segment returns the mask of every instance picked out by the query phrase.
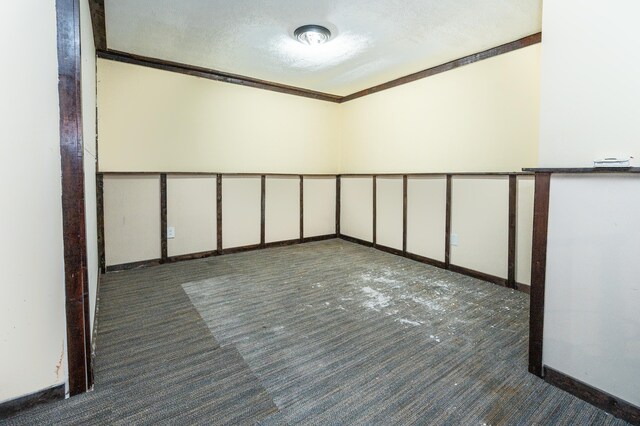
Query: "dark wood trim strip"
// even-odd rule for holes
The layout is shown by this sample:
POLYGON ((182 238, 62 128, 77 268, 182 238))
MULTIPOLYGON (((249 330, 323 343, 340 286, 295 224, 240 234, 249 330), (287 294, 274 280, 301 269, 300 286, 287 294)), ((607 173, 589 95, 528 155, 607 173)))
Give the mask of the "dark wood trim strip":
POLYGON ((104 274, 106 271, 105 246, 104 212, 104 179, 103 174, 99 173, 96 176, 96 186, 97 220, 97 228, 98 234, 97 238, 98 248, 98 259, 100 272, 104 274))
POLYGON ((336 207, 335 228, 335 232, 338 237, 341 235, 340 227, 341 225, 340 220, 341 222, 341 176, 336 176, 336 207))
POLYGON ((90 339, 88 279, 87 269, 84 182, 82 119, 81 66, 81 46, 79 4, 76 0, 56 0, 58 78, 62 199, 64 262, 68 375, 69 392, 71 396, 86 392, 89 386, 88 374, 90 359, 90 339))
POLYGON ((106 25, 104 0, 89 0, 89 5, 91 16, 93 31, 94 42, 96 50, 106 50, 107 48, 106 25))
POLYGON ((372 87, 354 93, 343 97, 338 101, 341 103, 347 102, 358 98, 412 82, 463 66, 529 46, 535 44, 540 43, 542 38, 542 33, 538 33, 477 53, 470 55, 424 70, 372 87))
POLYGON ((261 249, 266 248, 266 246, 262 244, 258 243, 259 244, 255 244, 244 246, 234 247, 223 249, 220 254, 223 255, 238 253, 249 251, 257 250, 261 249))
POLYGON ((444 269, 448 269, 454 272, 471 277, 496 284, 507 288, 507 279, 498 277, 478 271, 451 264, 447 265, 443 262, 414 254, 405 252, 401 250, 381 245, 377 245, 374 247, 372 243, 356 238, 344 235, 337 237, 346 241, 372 248, 395 255, 408 258, 409 259, 444 269))
POLYGON ((525 284, 521 283, 516 283, 516 285, 515 289, 524 293, 529 294, 530 294, 530 285, 525 284))
POLYGON ((634 425, 640 425, 640 407, 634 405, 596 388, 544 365, 544 379, 549 383, 613 415, 634 425))
POLYGON ((445 220, 445 268, 449 269, 450 264, 451 232, 451 219, 452 197, 452 175, 447 173, 446 178, 446 197, 445 220))
POLYGON ((404 174, 403 179, 403 237, 402 250, 405 255, 407 252, 407 217, 408 201, 407 197, 408 185, 408 176, 404 174))
POLYGON ((509 192, 508 215, 508 286, 512 288, 516 289, 516 266, 517 218, 517 175, 509 175, 509 192))
POLYGON ((261 179, 261 214, 260 237, 260 246, 265 247, 266 223, 266 176, 262 174, 261 179))
POLYGON ((222 245, 223 242, 222 237, 222 175, 217 173, 216 178, 216 216, 217 224, 216 229, 217 251, 221 253, 223 248, 222 245))
MULTIPOLYGON (((131 175, 158 175, 165 172, 168 176, 213 176, 220 174, 227 176, 242 177, 240 176, 255 177, 264 175, 268 177, 299 177, 300 173, 277 173, 243 172, 236 173, 228 172, 211 172, 157 171, 99 171, 104 175, 124 176, 131 175)), ((405 175, 409 177, 420 177, 445 176, 449 174, 453 176, 483 177, 498 176, 508 176, 512 175, 521 176, 533 176, 534 172, 516 172, 511 172, 431 172, 399 173, 374 173, 379 177, 401 177, 405 175)), ((366 177, 373 176, 373 173, 321 174, 314 174, 304 173, 303 176, 311 178, 316 177, 335 177, 339 176, 346 177, 366 177)))
POLYGON ((310 98, 323 101, 338 103, 342 97, 340 96, 282 84, 254 78, 186 64, 168 61, 162 59, 154 58, 108 49, 109 50, 98 50, 97 54, 99 58, 177 73, 233 84, 298 96, 310 98))
POLYGON ((372 190, 373 188, 372 197, 373 202, 372 215, 372 224, 373 228, 372 235, 372 243, 373 247, 376 247, 377 237, 377 180, 376 175, 372 175, 372 190))
POLYGON ((368 247, 373 247, 373 243, 357 238, 341 234, 339 238, 344 240, 350 242, 362 245, 368 247))
POLYGON ((153 259, 141 261, 131 262, 122 264, 112 265, 106 267, 106 273, 113 272, 124 271, 128 270, 144 268, 151 266, 156 266, 162 264, 162 259, 158 258, 159 259, 153 259))
POLYGON ((321 241, 338 238, 336 234, 327 234, 329 235, 324 235, 309 237, 303 238, 302 243, 306 243, 313 242, 321 241))
POLYGON ((299 238, 301 243, 304 238, 304 176, 300 174, 299 180, 300 178, 299 185, 299 213, 300 219, 299 228, 300 226, 299 233, 299 238))
MULTIPOLYGON (((518 172, 512 171, 514 172, 436 172, 392 173, 375 173, 376 176, 381 177, 401 177, 405 175, 409 177, 440 177, 448 175, 464 177, 475 177, 508 176, 514 174, 518 176, 533 176, 533 173, 527 172, 518 172)), ((372 176, 374 173, 348 173, 344 174, 341 174, 342 177, 363 177, 372 176)))
POLYGON ((378 244, 373 247, 381 251, 396 255, 398 256, 405 257, 405 253, 403 250, 390 247, 378 244))
POLYGON ((37 392, 4 402, 0 404, 0 420, 5 420, 21 411, 31 408, 38 405, 64 399, 65 397, 65 384, 60 384, 37 392))
POLYGON ((171 256, 166 259, 165 263, 174 263, 180 261, 192 260, 205 258, 214 256, 218 254, 218 250, 212 250, 210 251, 206 251, 202 252, 171 256))
POLYGON ((160 216, 161 228, 160 232, 161 242, 161 261, 164 262, 168 259, 167 228, 167 176, 164 172, 160 176, 160 216))
POLYGON ((526 172, 541 173, 550 173, 573 174, 580 174, 601 173, 605 174, 610 173, 640 173, 640 167, 616 167, 614 168, 525 168, 522 170, 526 172))
POLYGON ((532 248, 532 264, 530 298, 529 350, 528 371, 540 377, 544 375, 542 359, 544 317, 544 305, 546 270, 547 236, 549 205, 550 173, 536 173, 535 178, 534 207, 532 248))
POLYGON ((448 269, 454 272, 460 273, 464 275, 479 279, 485 281, 493 283, 504 287, 508 287, 507 279, 495 276, 482 272, 474 270, 453 264, 449 264, 448 269))
POLYGON ((446 266, 444 262, 423 256, 408 252, 407 252, 403 255, 409 259, 434 266, 442 269, 446 269, 446 266))

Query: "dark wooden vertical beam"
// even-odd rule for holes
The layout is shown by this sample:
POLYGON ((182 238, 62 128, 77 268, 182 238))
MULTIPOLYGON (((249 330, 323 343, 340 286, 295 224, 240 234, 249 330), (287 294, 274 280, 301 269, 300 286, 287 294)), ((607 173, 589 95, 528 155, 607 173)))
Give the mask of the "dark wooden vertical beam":
POLYGON ((547 237, 549 207, 550 173, 536 173, 535 178, 534 211, 533 225, 532 258, 530 301, 529 348, 529 372, 540 377, 544 375, 542 360, 544 317, 544 306, 546 271, 547 237))
POLYGON ((265 235, 266 221, 265 217, 266 195, 266 176, 261 174, 261 216, 260 239, 260 246, 264 247, 265 243, 265 235))
POLYGON ((340 237, 340 228, 341 206, 341 176, 337 174, 336 179, 336 208, 335 229, 336 237, 340 237))
POLYGON ((300 174, 299 181, 299 205, 300 225, 299 223, 300 228, 299 232, 300 238, 301 243, 304 238, 304 177, 300 174))
POLYGON ((372 239, 373 247, 376 247, 377 237, 377 180, 376 175, 372 175, 372 185, 373 193, 372 197, 373 203, 373 210, 372 208, 373 214, 372 213, 373 230, 372 239))
POLYGON ((216 210, 217 222, 216 231, 217 249, 218 253, 221 253, 223 249, 222 244, 223 244, 222 235, 222 174, 217 174, 216 179, 216 210))
POLYGON ((104 0, 89 0, 89 4, 92 22, 94 41, 96 50, 106 50, 107 48, 105 10, 104 0))
POLYGON ((447 173, 446 178, 446 201, 445 224, 445 265, 446 269, 450 269, 450 259, 451 237, 451 217, 452 195, 452 175, 447 173))
POLYGON ((408 176, 403 174, 403 243, 402 250, 405 255, 407 252, 407 216, 408 200, 407 196, 408 184, 408 176))
POLYGON ((100 272, 102 274, 106 273, 105 241, 104 218, 104 176, 100 173, 96 173, 96 185, 97 217, 97 227, 98 235, 97 239, 98 245, 98 257, 100 272))
POLYGON ((161 262, 164 263, 168 259, 167 236, 167 176, 165 172, 160 175, 160 202, 161 242, 161 262))
POLYGON ((509 176, 509 192, 508 215, 508 273, 507 286, 515 289, 517 288, 516 279, 516 252, 517 230, 517 176, 514 174, 509 176))
POLYGON ((76 395, 88 391, 89 384, 90 344, 90 332, 88 312, 88 280, 86 250, 86 234, 85 215, 83 146, 82 131, 81 54, 79 3, 75 0, 56 0, 58 75, 61 169, 64 263, 68 374, 70 395, 76 395))

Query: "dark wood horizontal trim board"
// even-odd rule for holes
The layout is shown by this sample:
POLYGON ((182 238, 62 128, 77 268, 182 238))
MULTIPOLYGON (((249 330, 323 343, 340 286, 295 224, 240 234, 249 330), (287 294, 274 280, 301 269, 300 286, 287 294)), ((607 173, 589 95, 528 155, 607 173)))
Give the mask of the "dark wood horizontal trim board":
POLYGON ((407 252, 405 255, 407 258, 415 261, 431 265, 442 269, 446 269, 446 267, 445 262, 434 259, 423 256, 418 255, 413 253, 407 252))
POLYGON ((533 172, 457 172, 451 173, 429 172, 399 173, 358 173, 336 174, 326 174, 318 173, 314 174, 282 173, 266 173, 252 172, 232 173, 210 172, 177 172, 155 171, 102 171, 97 173, 98 176, 159 176, 165 173, 168 177, 177 176, 195 176, 214 177, 218 175, 225 177, 258 177, 262 176, 271 177, 287 177, 291 178, 303 176, 305 178, 368 177, 376 176, 381 178, 388 177, 396 177, 400 178, 404 176, 410 177, 443 177, 450 175, 454 177, 463 177, 467 176, 472 177, 504 177, 513 175, 518 176, 534 176, 533 172))
POLYGON ((504 287, 508 287, 508 279, 499 277, 493 275, 478 271, 452 264, 449 265, 449 270, 465 275, 485 281, 493 283, 504 287))
POLYGON ((13 415, 19 412, 41 404, 64 399, 65 395, 65 384, 61 384, 28 395, 4 402, 0 404, 0 420, 4 420, 13 415))
POLYGON ((529 46, 535 44, 540 43, 542 38, 542 33, 538 33, 477 53, 470 55, 424 70, 354 93, 350 95, 342 97, 339 102, 342 103, 405 84, 431 76, 463 66, 529 46))
POLYGON ((338 238, 336 234, 330 234, 326 235, 323 235, 310 237, 306 237, 302 239, 302 243, 306 243, 315 242, 338 238))
POLYGON ((352 173, 340 174, 341 177, 368 177, 372 176, 383 177, 396 177, 400 178, 404 176, 411 177, 446 177, 447 175, 464 177, 465 176, 475 176, 480 177, 485 176, 489 177, 496 176, 509 176, 513 175, 520 176, 533 176, 533 173, 527 172, 415 172, 411 173, 352 173))
POLYGON ((381 251, 400 256, 404 257, 404 253, 403 250, 390 247, 378 244, 377 245, 376 243, 375 248, 381 251))
POLYGON ((114 265, 108 266, 106 268, 107 273, 143 268, 151 266, 156 266, 162 264, 162 259, 158 258, 159 259, 153 259, 114 265))
POLYGON ((166 259, 165 263, 172 263, 180 261, 200 259, 215 256, 219 254, 217 250, 211 250, 213 251, 208 251, 179 255, 170 256, 166 259))
POLYGON ((154 58, 108 49, 106 50, 98 50, 97 54, 99 58, 157 69, 165 71, 179 73, 211 80, 271 91, 310 98, 330 102, 338 103, 342 97, 340 96, 272 82, 201 67, 154 58))
MULTIPOLYGON (((97 19, 94 19, 94 37, 96 41, 97 56, 100 58, 172 72, 218 81, 298 96, 336 103, 343 103, 431 76, 463 66, 529 46, 541 42, 542 36, 540 32, 490 49, 470 55, 436 66, 378 85, 344 96, 336 95, 259 79, 192 65, 164 60, 110 49, 106 48, 106 35, 101 34, 104 28, 104 4, 100 13, 100 6, 92 5, 92 17, 95 13, 97 19)), ((89 3, 97 2, 102 0, 93 0, 89 3)))
POLYGON ((614 167, 610 168, 526 168, 522 171, 533 173, 550 173, 573 174, 583 174, 596 173, 600 174, 615 173, 640 173, 640 167, 614 167))
POLYGON ((553 385, 609 413, 634 425, 640 425, 640 408, 632 404, 611 395, 544 365, 544 380, 553 385))
POLYGON ((372 247, 375 245, 371 242, 370 242, 357 238, 349 236, 342 234, 340 234, 339 238, 344 240, 350 242, 368 247, 372 247))

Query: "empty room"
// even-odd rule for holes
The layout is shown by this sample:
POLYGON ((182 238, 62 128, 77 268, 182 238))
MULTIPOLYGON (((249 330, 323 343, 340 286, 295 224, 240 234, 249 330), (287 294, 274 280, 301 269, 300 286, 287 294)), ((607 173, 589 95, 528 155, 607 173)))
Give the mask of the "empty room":
POLYGON ((0 244, 0 424, 343 425, 640 425, 640 70, 639 3, 634 1, 520 0, 247 1, 199 0, 20 0, 0 5, 2 68, 0 186, 2 221, 8 233, 0 244))

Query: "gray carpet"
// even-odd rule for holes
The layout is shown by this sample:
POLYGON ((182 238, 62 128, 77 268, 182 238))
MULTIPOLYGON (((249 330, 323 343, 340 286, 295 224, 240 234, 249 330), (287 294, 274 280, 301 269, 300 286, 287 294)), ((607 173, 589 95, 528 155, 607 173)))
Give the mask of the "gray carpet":
POLYGON ((95 391, 62 402, 41 406, 9 419, 8 424, 339 424, 552 424, 609 425, 625 423, 527 373, 528 295, 343 241, 333 240, 225 256, 106 275, 101 290, 95 391))

